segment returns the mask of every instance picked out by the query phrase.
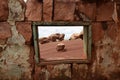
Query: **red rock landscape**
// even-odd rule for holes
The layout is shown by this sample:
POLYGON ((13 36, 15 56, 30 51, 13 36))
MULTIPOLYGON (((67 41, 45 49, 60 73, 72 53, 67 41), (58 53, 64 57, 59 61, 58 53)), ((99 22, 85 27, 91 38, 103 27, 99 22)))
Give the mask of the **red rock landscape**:
POLYGON ((86 52, 85 54, 83 46, 83 42, 81 39, 78 39, 74 40, 68 40, 60 41, 65 44, 65 51, 61 52, 58 52, 56 49, 57 44, 61 42, 53 42, 42 44, 39 43, 39 46, 40 50, 39 48, 40 52, 40 58, 44 60, 56 60, 71 59, 86 59, 87 57, 86 52))

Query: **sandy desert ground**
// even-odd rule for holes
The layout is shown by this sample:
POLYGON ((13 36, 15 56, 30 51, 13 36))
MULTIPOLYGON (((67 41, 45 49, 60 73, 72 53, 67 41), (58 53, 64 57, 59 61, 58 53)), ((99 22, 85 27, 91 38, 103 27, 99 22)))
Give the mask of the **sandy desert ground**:
POLYGON ((87 59, 87 56, 83 49, 83 41, 80 39, 76 39, 78 40, 69 40, 71 41, 68 40, 60 41, 65 44, 65 47, 66 51, 64 52, 57 52, 56 47, 58 43, 61 43, 59 42, 53 42, 42 44, 39 43, 39 46, 40 50, 39 48, 40 52, 40 58, 44 60, 56 60, 71 59, 87 59))

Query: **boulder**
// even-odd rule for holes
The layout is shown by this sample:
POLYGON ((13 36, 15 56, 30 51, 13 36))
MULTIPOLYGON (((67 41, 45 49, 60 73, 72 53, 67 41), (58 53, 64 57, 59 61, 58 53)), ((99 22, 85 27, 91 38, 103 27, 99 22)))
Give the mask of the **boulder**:
POLYGON ((82 39, 83 41, 83 31, 79 33, 74 33, 71 35, 69 40, 82 39))
POLYGON ((48 43, 49 42, 49 38, 45 37, 43 37, 39 39, 39 41, 41 44, 48 43))
POLYGON ((73 33, 70 37, 69 41, 70 40, 74 40, 80 38, 80 33, 73 33))
POLYGON ((60 34, 59 37, 58 41, 59 40, 60 41, 64 40, 65 34, 60 34))
POLYGON ((57 32, 56 34, 52 34, 48 37, 50 41, 54 42, 59 38, 59 34, 57 32))
POLYGON ((80 39, 84 40, 83 39, 83 32, 84 31, 80 32, 80 39))
POLYGON ((53 42, 57 41, 61 41, 65 39, 64 38, 65 34, 55 33, 56 34, 52 34, 49 36, 49 40, 53 42))
POLYGON ((58 43, 56 47, 56 50, 59 51, 65 51, 65 44, 63 43, 58 43))

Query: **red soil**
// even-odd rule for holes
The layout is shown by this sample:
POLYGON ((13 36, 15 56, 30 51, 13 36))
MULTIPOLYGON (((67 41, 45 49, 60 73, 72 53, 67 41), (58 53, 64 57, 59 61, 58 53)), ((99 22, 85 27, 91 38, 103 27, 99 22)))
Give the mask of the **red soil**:
POLYGON ((84 51, 83 45, 83 41, 79 39, 75 40, 72 40, 68 41, 70 40, 62 41, 61 42, 65 44, 65 47, 66 51, 64 52, 57 52, 56 47, 58 43, 61 43, 59 42, 52 42, 43 44, 39 44, 40 50, 40 58, 46 60, 56 60, 71 59, 87 59, 87 56, 85 52, 84 51))

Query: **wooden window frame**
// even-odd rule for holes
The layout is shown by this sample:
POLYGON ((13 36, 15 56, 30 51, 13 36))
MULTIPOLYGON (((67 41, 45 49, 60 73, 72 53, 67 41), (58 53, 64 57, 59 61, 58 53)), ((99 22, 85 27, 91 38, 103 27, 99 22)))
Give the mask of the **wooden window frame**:
POLYGON ((83 63, 81 64, 86 63, 90 63, 91 61, 91 48, 92 50, 91 45, 92 41, 91 38, 92 40, 91 26, 90 22, 63 22, 57 21, 59 22, 33 22, 32 25, 32 31, 33 35, 34 47, 35 56, 34 56, 36 64, 41 65, 54 64, 58 64, 73 63, 83 63), (84 26, 84 36, 85 34, 84 41, 84 45, 85 47, 86 45, 85 50, 87 54, 87 59, 73 59, 69 60, 71 59, 61 60, 55 60, 45 61, 41 61, 39 56, 40 56, 39 48, 38 41, 38 26, 84 26))

